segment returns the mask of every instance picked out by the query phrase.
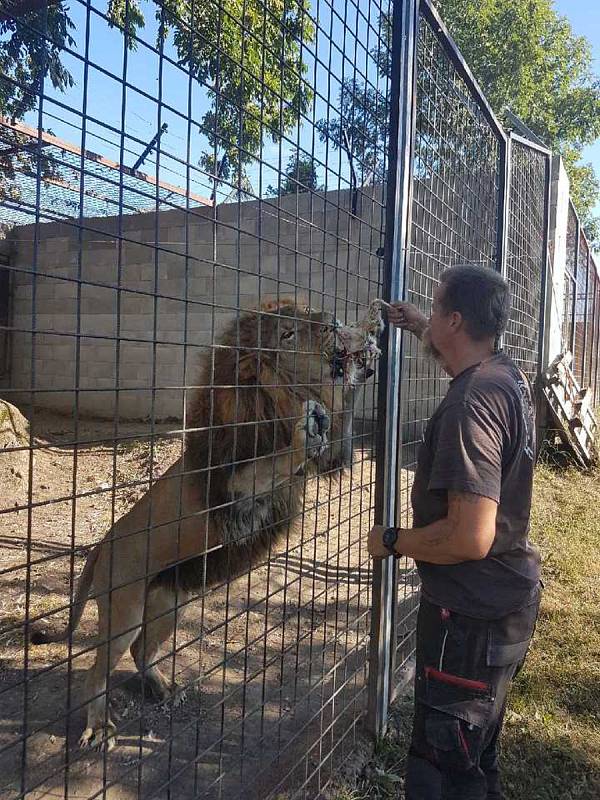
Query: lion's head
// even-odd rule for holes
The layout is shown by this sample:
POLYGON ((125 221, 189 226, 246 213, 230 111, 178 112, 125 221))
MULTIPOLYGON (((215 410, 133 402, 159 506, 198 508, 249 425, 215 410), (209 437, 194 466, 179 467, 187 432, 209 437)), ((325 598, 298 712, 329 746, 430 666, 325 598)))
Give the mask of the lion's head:
POLYGON ((311 385, 333 383, 352 387, 365 382, 374 372, 375 363, 380 354, 377 341, 383 327, 379 301, 373 301, 365 317, 355 324, 343 324, 328 311, 316 310, 289 297, 280 300, 266 302, 256 311, 244 312, 237 321, 233 321, 223 335, 222 344, 240 353, 240 376, 248 375, 249 370, 253 370, 260 381, 261 363, 282 376, 294 376, 295 381, 311 385))

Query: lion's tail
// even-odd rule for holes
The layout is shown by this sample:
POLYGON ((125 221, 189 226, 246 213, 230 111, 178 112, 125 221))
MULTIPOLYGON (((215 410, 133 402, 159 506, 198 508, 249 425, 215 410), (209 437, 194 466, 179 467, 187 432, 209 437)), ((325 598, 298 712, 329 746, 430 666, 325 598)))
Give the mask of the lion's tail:
POLYGON ((69 624, 64 628, 54 633, 47 633, 40 630, 35 630, 31 632, 30 641, 32 645, 38 645, 62 641, 66 640, 69 636, 77 627, 81 619, 82 614, 87 601, 93 577, 94 569, 100 549, 100 547, 96 547, 89 555, 80 578, 77 589, 76 595, 73 602, 73 612, 69 624))

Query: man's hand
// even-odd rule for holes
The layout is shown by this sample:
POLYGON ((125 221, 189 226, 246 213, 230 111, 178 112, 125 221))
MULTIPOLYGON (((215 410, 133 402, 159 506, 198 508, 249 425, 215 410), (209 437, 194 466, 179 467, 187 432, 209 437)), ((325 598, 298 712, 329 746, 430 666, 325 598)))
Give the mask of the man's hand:
POLYGON ((412 304, 407 302, 396 302, 384 305, 386 312, 387 318, 390 324, 413 333, 420 339, 428 325, 428 318, 412 304))
POLYGON ((387 528, 387 526, 379 525, 374 525, 369 534, 368 541, 368 550, 370 555, 374 558, 383 558, 391 555, 390 550, 383 544, 383 534, 387 528))

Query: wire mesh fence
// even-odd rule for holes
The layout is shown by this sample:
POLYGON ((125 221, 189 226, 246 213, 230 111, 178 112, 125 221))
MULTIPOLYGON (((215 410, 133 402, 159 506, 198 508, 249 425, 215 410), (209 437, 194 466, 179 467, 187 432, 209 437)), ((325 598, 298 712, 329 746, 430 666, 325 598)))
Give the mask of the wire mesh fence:
MULTIPOLYGON (((80 198, 82 205, 81 217, 108 217, 120 214, 135 214, 154 209, 163 210, 210 205, 210 200, 178 186, 123 165, 89 150, 83 151, 75 144, 42 131, 38 134, 38 129, 6 118, 0 118, 0 138, 7 150, 16 149, 18 153, 35 151, 39 147, 44 171, 39 206, 40 217, 45 221, 67 219, 79 216, 80 198), (81 191, 82 179, 85 187, 81 191)), ((26 225, 36 213, 36 195, 37 173, 31 161, 18 164, 13 157, 14 179, 11 184, 11 196, 4 199, 3 222, 15 225, 26 225)), ((81 130, 74 124, 65 127, 66 134, 81 138, 81 130)), ((55 116, 50 112, 46 112, 49 126, 55 116)), ((143 141, 139 140, 134 143, 141 147, 143 141)), ((173 178, 180 179, 181 175, 174 173, 173 178)), ((99 143, 110 142, 102 137, 99 143)))
POLYGON ((534 382, 541 364, 542 310, 547 252, 548 222, 548 205, 550 178, 550 153, 518 139, 514 134, 509 140, 510 148, 510 175, 508 195, 508 216, 506 262, 506 277, 511 290, 512 304, 510 317, 504 340, 504 346, 511 357, 523 372, 534 382))
POLYGON ((598 369, 600 322, 599 272, 596 257, 591 247, 571 201, 569 201, 566 240, 566 248, 564 296, 564 307, 562 345, 564 351, 571 351, 573 358, 573 372, 581 388, 590 390, 593 404, 597 404, 600 392, 598 369))
POLYGON ((351 752, 364 708, 370 601, 370 564, 363 535, 371 523, 378 317, 370 302, 380 296, 387 147, 384 11, 376 2, 244 3, 134 4, 79 1, 8 14, 2 47, 23 42, 25 56, 2 76, 2 222, 9 227, 10 323, 11 372, 1 395, 12 438, 2 450, 2 653, 0 771, 3 797, 36 797, 52 792, 91 798, 112 793, 142 797, 268 797, 285 790, 317 796, 351 752), (377 121, 361 135, 356 119, 367 102, 377 121), (39 68, 27 83, 28 62, 39 68))
MULTIPOLYGON (((405 280, 405 298, 429 314, 435 288, 444 270, 454 264, 476 262, 498 268, 498 236, 502 204, 501 187, 503 134, 450 39, 433 7, 424 3, 420 5, 416 49, 417 54, 412 199, 408 273, 405 280)), ((415 337, 404 336, 401 369, 401 442, 397 510, 399 524, 409 527, 412 523, 410 496, 418 449, 428 420, 446 391, 447 379, 438 365, 426 356, 415 337)), ((417 577, 407 563, 399 579, 395 668, 398 677, 402 674, 413 651, 417 604, 413 589, 417 577)))
POLYGON ((585 327, 585 344, 586 352, 584 360, 584 365, 582 377, 582 385, 590 386, 592 377, 593 367, 593 359, 595 332, 594 305, 596 274, 592 254, 588 244, 586 248, 587 253, 588 275, 586 294, 586 305, 585 312, 586 316, 585 327))
POLYGON ((587 288, 588 264, 588 256, 587 245, 584 232, 580 229, 577 245, 577 255, 576 296, 574 326, 574 374, 581 385, 583 380, 585 359, 586 338, 587 288))
POLYGON ((569 202, 566 237, 565 282, 563 294, 562 342, 565 349, 573 352, 575 327, 574 320, 577 289, 576 275, 577 263, 578 220, 572 204, 569 202))
POLYGON ((593 393, 593 400, 595 407, 598 403, 599 391, 599 384, 598 363, 600 359, 600 279, 595 268, 594 281, 595 290, 594 309, 593 342, 594 342, 591 362, 590 383, 593 393))
POLYGON ((593 262, 590 256, 587 298, 587 319, 586 323, 587 339, 588 344, 587 349, 586 367, 584 377, 584 385, 594 388, 594 375, 595 363, 597 358, 596 347, 596 329, 598 322, 596 315, 596 305, 597 283, 596 273, 593 262))
MULTIPOLYGON (((533 381, 540 367, 548 230, 550 177, 550 152, 516 135, 507 137, 432 5, 426 2, 419 3, 416 54, 412 199, 408 269, 405 278, 405 297, 427 313, 431 307, 434 289, 446 268, 459 263, 480 263, 505 273, 512 293, 512 311, 503 345, 505 350, 533 381)), ((447 380, 435 361, 425 355, 414 337, 404 336, 402 348, 400 395, 401 409, 401 441, 397 502, 398 523, 409 527, 412 522, 410 495, 418 451, 427 422, 446 391, 447 380)), ((416 578, 407 564, 399 575, 395 663, 395 679, 401 682, 414 647, 413 633, 417 606, 412 589, 416 578)))
MULTIPOLYGON (((399 465, 391 484, 398 523, 410 525, 410 486, 423 431, 447 384, 438 367, 405 335, 398 352, 399 397, 383 403, 394 360, 378 373, 382 293, 397 291, 427 312, 441 273, 455 263, 476 262, 507 273, 515 302, 505 348, 531 376, 539 365, 548 207, 549 154, 503 131, 433 6, 425 0, 390 5, 373 0, 153 2, 78 0, 1 12, 0 53, 24 52, 0 77, 0 315, 1 551, 0 787, 7 800, 45 795, 232 798, 325 797, 340 767, 353 757, 367 709, 371 621, 381 624, 366 541, 391 456, 374 445, 384 427, 399 465), (392 10, 417 24, 400 63, 411 86, 411 112, 400 106, 399 38, 392 10), (407 185, 387 182, 402 157, 410 165, 407 185), (394 261, 389 248, 401 227, 406 233, 394 261), (398 414, 399 444, 389 424, 398 414), (399 196, 405 219, 394 218, 399 196)), ((596 375, 600 289, 581 267, 579 223, 573 211, 570 279, 563 332, 573 342, 580 374, 596 375)), ((407 673, 414 645, 417 580, 413 564, 403 562, 390 596, 396 633, 377 668, 396 683, 407 673)))

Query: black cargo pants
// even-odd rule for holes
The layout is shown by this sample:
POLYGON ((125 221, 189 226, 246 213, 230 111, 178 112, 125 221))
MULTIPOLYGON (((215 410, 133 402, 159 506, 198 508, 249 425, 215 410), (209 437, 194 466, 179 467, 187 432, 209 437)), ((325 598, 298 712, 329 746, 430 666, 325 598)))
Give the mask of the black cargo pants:
POLYGON ((510 683, 523 664, 535 626, 539 605, 539 597, 525 608, 500 619, 489 621, 463 616, 434 605, 422 597, 418 615, 415 690, 415 714, 406 774, 406 800, 499 800, 503 799, 498 772, 498 745, 510 683))

